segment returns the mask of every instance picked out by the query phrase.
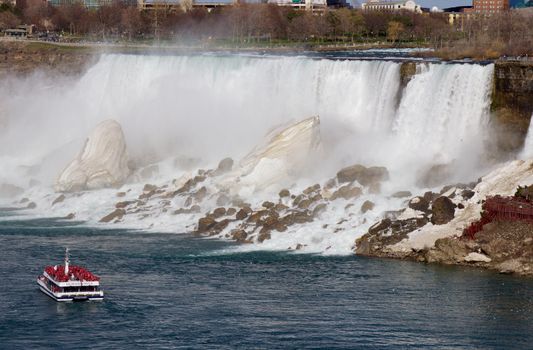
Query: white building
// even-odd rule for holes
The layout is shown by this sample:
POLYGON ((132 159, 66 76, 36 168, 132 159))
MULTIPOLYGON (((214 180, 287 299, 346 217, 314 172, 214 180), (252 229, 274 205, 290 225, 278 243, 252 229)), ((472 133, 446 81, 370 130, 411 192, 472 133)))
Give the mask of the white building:
POLYGON ((402 11, 402 10, 420 13, 422 12, 420 5, 418 5, 412 0, 397 1, 377 0, 368 0, 368 2, 362 4, 362 9, 370 11, 402 11))

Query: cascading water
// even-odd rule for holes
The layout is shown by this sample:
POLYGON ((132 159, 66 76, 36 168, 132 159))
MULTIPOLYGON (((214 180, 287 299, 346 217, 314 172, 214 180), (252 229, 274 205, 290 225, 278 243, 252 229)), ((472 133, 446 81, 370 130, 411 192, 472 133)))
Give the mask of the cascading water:
MULTIPOLYGON (((530 125, 525 140, 523 149, 521 153, 521 158, 524 159, 529 159, 533 157, 533 122, 530 122, 530 125)), ((532 116, 532 121, 533 119, 533 114, 532 116)))
MULTIPOLYGON (((399 205, 402 201, 386 199, 391 192, 401 189, 416 191, 416 173, 433 164, 454 164, 454 180, 469 180, 476 177, 483 154, 483 142, 487 120, 493 65, 426 64, 401 92, 399 63, 382 61, 347 61, 317 60, 299 57, 259 58, 250 57, 103 55, 100 60, 77 81, 62 81, 30 78, 1 85, 0 92, 18 91, 1 100, 3 107, 0 123, 0 165, 4 170, 0 176, 0 183, 11 183, 26 188, 32 178, 42 183, 39 189, 30 189, 27 195, 51 195, 43 187, 50 188, 59 173, 77 151, 88 133, 98 122, 112 117, 122 125, 131 157, 140 166, 177 156, 201 158, 201 165, 211 166, 226 155, 238 159, 255 146, 272 127, 319 114, 325 157, 317 160, 309 178, 318 181, 333 177, 340 167, 357 163, 386 166, 392 175, 381 195, 371 196, 378 209, 372 213, 352 217, 352 226, 361 228, 329 237, 321 228, 323 223, 310 224, 305 230, 315 230, 313 237, 294 236, 310 245, 319 241, 317 251, 329 249, 340 252, 349 251, 355 237, 384 212, 399 205), (12 89, 14 85, 25 89, 12 89)), ((106 206, 102 206, 104 196, 113 197, 114 190, 102 190, 86 195, 86 202, 76 200, 78 218, 93 221, 114 206, 115 199, 110 197, 106 206)), ((274 238, 262 247, 275 249, 291 242, 277 244, 274 238)), ((179 176, 173 167, 167 167, 166 180, 179 176)), ((148 223, 156 228, 166 220, 160 218, 148 223)), ((286 234, 281 240, 290 240, 286 234)))

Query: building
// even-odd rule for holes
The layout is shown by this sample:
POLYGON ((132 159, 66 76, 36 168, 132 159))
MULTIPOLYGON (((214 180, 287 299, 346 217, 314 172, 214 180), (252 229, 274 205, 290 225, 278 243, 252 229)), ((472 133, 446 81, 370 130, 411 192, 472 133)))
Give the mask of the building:
POLYGON ((473 0, 473 4, 472 9, 468 12, 472 13, 485 14, 490 14, 497 13, 509 10, 510 6, 509 0, 473 0))
MULTIPOLYGON (((96 9, 102 6, 108 5, 112 5, 113 0, 47 0, 50 5, 54 6, 69 5, 77 3, 81 3, 85 7, 89 9, 96 9)), ((137 0, 122 0, 123 3, 130 5, 135 5, 137 0)))
POLYGON ((368 0, 368 2, 362 4, 362 9, 366 11, 408 11, 412 12, 421 13, 422 11, 421 7, 414 2, 416 1, 410 0, 399 1, 377 0, 368 0))

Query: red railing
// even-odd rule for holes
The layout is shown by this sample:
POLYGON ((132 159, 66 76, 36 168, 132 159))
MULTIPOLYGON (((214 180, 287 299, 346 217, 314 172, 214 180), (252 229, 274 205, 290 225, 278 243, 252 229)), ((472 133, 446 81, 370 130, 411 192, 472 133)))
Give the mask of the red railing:
POLYGON ((463 231, 463 236, 471 239, 475 239, 475 234, 481 231, 484 225, 493 221, 523 221, 533 223, 533 203, 525 198, 515 197, 508 197, 495 196, 491 197, 487 197, 482 206, 483 211, 479 220, 472 223, 463 231))
POLYGON ((69 272, 66 276, 63 264, 58 266, 47 266, 44 271, 57 282, 66 282, 73 279, 70 277, 73 276, 74 280, 83 281, 99 281, 100 278, 89 271, 82 267, 73 265, 69 267, 69 272))

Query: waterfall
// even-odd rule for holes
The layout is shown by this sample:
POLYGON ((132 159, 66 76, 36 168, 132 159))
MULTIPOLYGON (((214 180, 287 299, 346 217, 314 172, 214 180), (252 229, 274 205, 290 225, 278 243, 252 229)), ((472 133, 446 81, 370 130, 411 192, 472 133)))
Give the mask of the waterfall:
MULTIPOLYGON (((521 158, 524 159, 528 159, 533 158, 533 122, 532 122, 530 122, 529 128, 525 140, 523 149, 521 153, 521 158)), ((532 116, 532 121, 533 121, 533 114, 532 116)))
POLYGON ((405 180, 422 165, 455 162, 470 176, 483 152, 482 142, 489 103, 493 65, 427 64, 400 93, 400 63, 384 61, 339 61, 298 57, 250 57, 235 55, 220 57, 209 55, 182 56, 120 55, 104 55, 78 80, 36 76, 7 85, 0 83, 0 93, 11 91, 2 98, 3 118, 7 118, 7 128, 0 129, 0 163, 14 170, 1 175, 0 181, 27 182, 20 167, 13 169, 17 158, 24 167, 40 166, 32 174, 49 184, 78 148, 90 130, 102 120, 113 117, 122 125, 130 154, 140 161, 158 161, 166 157, 182 155, 200 158, 210 164, 226 156, 239 157, 245 154, 273 127, 317 114, 321 117, 322 137, 329 155, 317 168, 328 168, 325 172, 331 175, 341 166, 357 162, 388 167, 405 180), (9 174, 17 174, 14 179, 9 179, 9 174))

